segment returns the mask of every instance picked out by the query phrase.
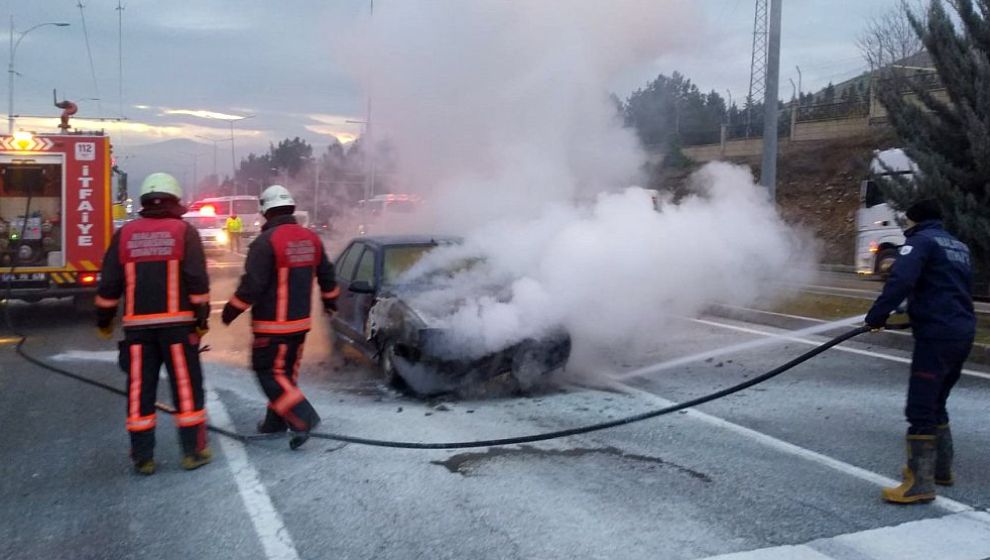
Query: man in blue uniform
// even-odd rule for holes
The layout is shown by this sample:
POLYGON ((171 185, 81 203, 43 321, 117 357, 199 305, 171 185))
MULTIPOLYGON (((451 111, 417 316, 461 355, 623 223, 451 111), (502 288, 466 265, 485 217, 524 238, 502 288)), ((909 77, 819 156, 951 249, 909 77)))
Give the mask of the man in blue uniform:
POLYGON ((889 502, 902 504, 927 502, 935 499, 935 485, 953 485, 952 465, 953 449, 946 403, 952 388, 958 380, 973 343, 976 323, 972 299, 972 273, 969 248, 942 228, 940 208, 936 200, 923 200, 910 207, 906 213, 907 220, 906 239, 883 290, 866 316, 867 325, 876 329, 884 328, 889 315, 906 299, 915 342, 905 414, 909 423, 907 435, 907 460, 901 486, 882 489, 883 498, 889 502))

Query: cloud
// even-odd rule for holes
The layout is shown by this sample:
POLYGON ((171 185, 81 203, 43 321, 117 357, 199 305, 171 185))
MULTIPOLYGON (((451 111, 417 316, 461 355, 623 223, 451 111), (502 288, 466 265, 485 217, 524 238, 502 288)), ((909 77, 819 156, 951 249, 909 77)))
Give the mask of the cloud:
POLYGON ((343 144, 352 142, 357 139, 361 132, 362 124, 358 122, 353 122, 361 119, 358 117, 343 115, 316 113, 303 115, 312 121, 316 121, 317 124, 308 124, 304 125, 306 130, 313 133, 333 137, 343 144))
POLYGON ((355 133, 342 131, 335 127, 327 125, 306 125, 305 129, 316 134, 333 137, 342 144, 347 144, 356 140, 359 135, 355 133))
MULTIPOLYGON (((200 136, 207 136, 227 138, 230 133, 229 129, 223 129, 186 123, 163 123, 159 124, 133 120, 115 121, 104 121, 79 118, 70 120, 74 130, 105 130, 111 135, 126 135, 129 143, 134 145, 178 138, 190 139, 200 136)), ((28 117, 17 119, 15 128, 43 132, 55 132, 53 125, 55 119, 47 118, 28 117)), ((265 136, 261 130, 234 128, 235 139, 257 139, 265 136)))
POLYGON ((224 120, 240 120, 248 117, 241 115, 236 115, 212 111, 207 110, 189 109, 165 109, 161 112, 166 115, 186 115, 201 118, 224 120))

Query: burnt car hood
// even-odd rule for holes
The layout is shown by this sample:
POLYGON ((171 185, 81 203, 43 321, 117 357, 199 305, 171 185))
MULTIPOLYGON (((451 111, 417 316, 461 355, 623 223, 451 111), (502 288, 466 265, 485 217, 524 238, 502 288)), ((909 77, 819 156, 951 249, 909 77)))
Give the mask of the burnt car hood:
MULTIPOLYGON (((369 336, 390 339, 415 348, 421 359, 437 362, 456 362, 462 364, 480 360, 497 353, 508 351, 524 342, 533 343, 533 337, 508 338, 503 344, 495 346, 480 343, 474 333, 466 333, 451 324, 450 318, 466 306, 483 299, 503 303, 509 302, 512 296, 511 289, 505 285, 492 283, 474 286, 469 290, 450 290, 448 286, 419 283, 395 286, 382 291, 369 314, 369 336)), ((562 327, 557 327, 540 334, 539 339, 554 339, 569 338, 562 327)))

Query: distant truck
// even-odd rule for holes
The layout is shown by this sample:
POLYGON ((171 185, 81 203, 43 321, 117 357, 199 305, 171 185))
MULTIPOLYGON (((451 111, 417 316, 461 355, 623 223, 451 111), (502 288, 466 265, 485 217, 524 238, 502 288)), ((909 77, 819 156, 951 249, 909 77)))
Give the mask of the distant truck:
POLYGON ((365 235, 376 232, 391 232, 404 229, 405 224, 409 219, 420 207, 422 200, 419 196, 410 194, 389 193, 358 201, 358 213, 359 221, 356 232, 360 235, 365 235))
POLYGON ((856 213, 857 236, 855 262, 857 274, 868 276, 883 277, 888 273, 898 254, 898 248, 906 241, 900 224, 904 218, 889 205, 883 193, 882 185, 884 181, 891 181, 895 175, 911 181, 917 172, 917 167, 901 149, 889 149, 875 152, 868 177, 862 181, 860 191, 860 206, 856 213))
POLYGON ((110 138, 101 132, 65 132, 58 134, 36 134, 21 131, 9 136, 0 136, 0 297, 32 301, 48 298, 74 297, 81 306, 95 295, 103 256, 113 232, 114 222, 111 210, 113 204, 110 138))

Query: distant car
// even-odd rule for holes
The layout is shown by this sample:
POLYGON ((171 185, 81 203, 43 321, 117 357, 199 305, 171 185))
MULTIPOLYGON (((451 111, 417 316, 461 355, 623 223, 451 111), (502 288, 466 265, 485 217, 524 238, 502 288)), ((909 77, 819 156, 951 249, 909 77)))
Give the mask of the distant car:
POLYGON ((224 228, 226 218, 210 214, 204 215, 197 211, 191 211, 182 216, 183 219, 198 230, 205 251, 210 252, 224 252, 229 251, 229 237, 224 228))
MULTIPOLYGON (((340 352, 350 347, 378 365, 387 383, 420 395, 444 393, 506 373, 510 374, 519 387, 525 389, 543 375, 564 367, 570 354, 571 339, 563 329, 557 329, 538 340, 524 340, 493 352, 465 353, 458 351, 459 334, 447 330, 435 314, 416 307, 416 295, 438 287, 429 276, 404 281, 402 275, 428 253, 438 247, 460 243, 459 239, 422 236, 372 236, 354 239, 335 261, 341 293, 333 322, 336 349, 340 352)), ((489 295, 499 289, 489 286, 484 288, 489 295)))

